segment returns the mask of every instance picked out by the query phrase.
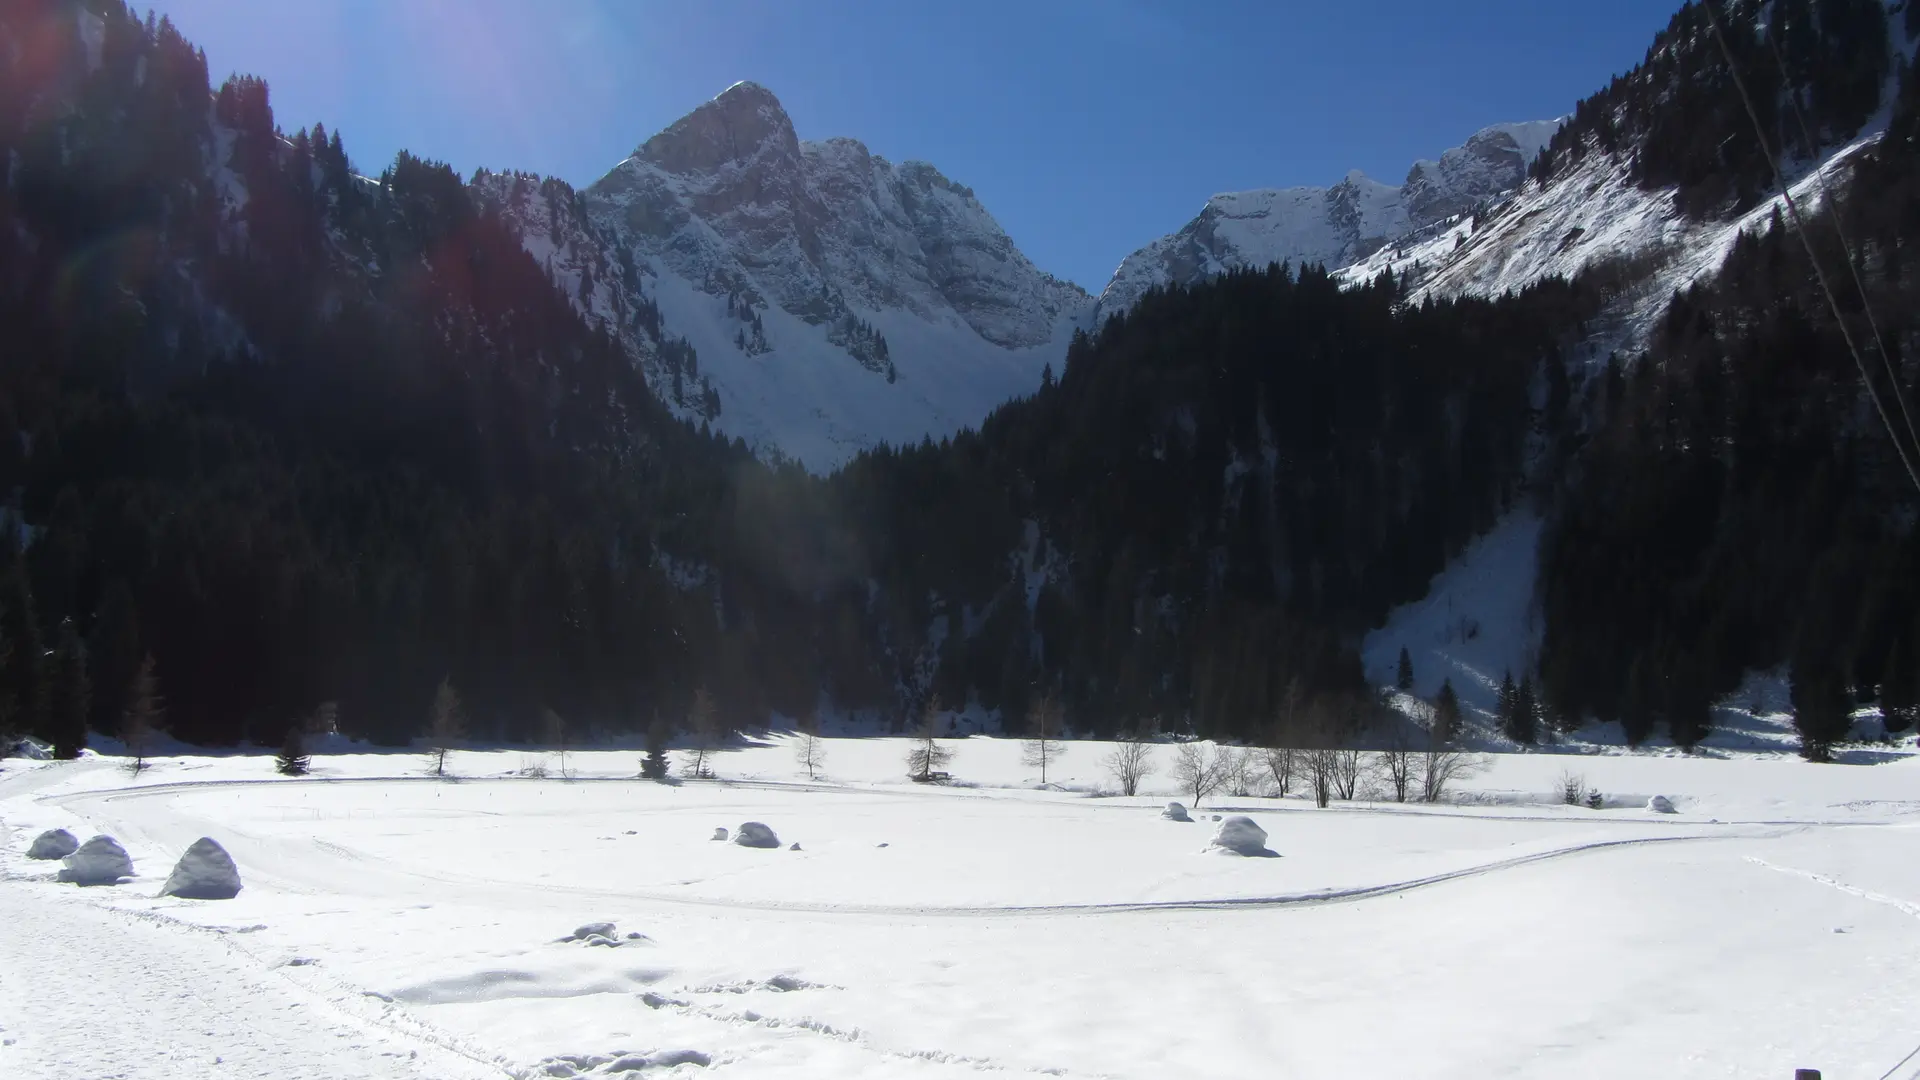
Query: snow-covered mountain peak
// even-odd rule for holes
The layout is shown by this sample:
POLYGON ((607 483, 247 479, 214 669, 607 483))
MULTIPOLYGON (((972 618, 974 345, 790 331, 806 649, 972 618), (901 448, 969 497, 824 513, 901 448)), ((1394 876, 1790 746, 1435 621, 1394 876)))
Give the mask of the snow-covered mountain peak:
POLYGON ((633 156, 676 174, 711 173, 735 163, 744 163, 769 151, 791 159, 799 154, 798 140, 791 119, 773 93, 756 83, 741 80, 646 141, 636 150, 633 156))
POLYGON ((1199 214, 1182 229, 1147 245, 1125 259, 1100 297, 1098 312, 1102 316, 1126 309, 1152 286, 1193 284, 1239 266, 1263 266, 1271 262, 1320 263, 1333 267, 1347 266, 1396 241, 1523 183, 1528 164, 1561 125, 1562 120, 1495 125, 1478 131, 1461 146, 1445 151, 1437 161, 1415 161, 1401 186, 1379 182, 1356 168, 1330 188, 1300 187, 1221 193, 1210 198, 1199 214))
POLYGON ((994 406, 1037 387, 1047 363, 1059 364, 1074 326, 1084 325, 1092 300, 1084 291, 1039 270, 1022 254, 972 191, 924 161, 892 163, 853 137, 802 141, 776 95, 756 83, 738 82, 651 138, 579 197, 577 223, 569 218, 564 198, 519 212, 526 243, 585 312, 622 336, 668 405, 760 447, 824 469, 877 442, 914 442, 980 422, 994 406))

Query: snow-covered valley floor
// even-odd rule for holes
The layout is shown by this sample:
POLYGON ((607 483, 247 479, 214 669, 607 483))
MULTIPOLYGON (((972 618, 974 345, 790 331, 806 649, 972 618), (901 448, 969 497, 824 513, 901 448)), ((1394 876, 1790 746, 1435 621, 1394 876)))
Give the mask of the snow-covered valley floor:
POLYGON ((903 784, 900 739, 830 739, 823 779, 808 783, 782 737, 719 754, 719 782, 637 782, 633 751, 569 754, 570 780, 508 776, 544 754, 455 753, 447 780, 426 777, 417 754, 317 755, 312 778, 277 778, 266 755, 163 758, 133 781, 112 758, 0 763, 0 1076, 27 1078, 662 1076, 940 1077, 1038 1073, 1067 1077, 1786 1077, 1807 1066, 1839 1079, 1920 1076, 1920 1056, 1888 1074, 1920 1041, 1920 758, 1895 752, 1881 765, 1812 766, 1784 757, 1502 755, 1441 807, 1214 797, 1187 824, 1163 820, 1169 748, 1141 798, 1095 797, 1105 745, 1074 742, 1041 791, 1010 740, 952 739, 954 787, 903 784), (58 865, 24 858, 35 834, 51 827, 117 836, 139 876, 118 886, 83 889, 53 881, 58 865), (231 850, 246 888, 227 902, 153 898, 176 857, 202 834, 231 850), (1279 859, 1207 854, 1213 813, 1251 814, 1279 859), (1550 794, 1570 767, 1621 807, 1665 794, 1679 813, 1556 806, 1550 794), (757 850, 709 839, 748 820, 768 823, 782 846, 757 850), (616 923, 615 946, 558 940, 595 921, 616 923))

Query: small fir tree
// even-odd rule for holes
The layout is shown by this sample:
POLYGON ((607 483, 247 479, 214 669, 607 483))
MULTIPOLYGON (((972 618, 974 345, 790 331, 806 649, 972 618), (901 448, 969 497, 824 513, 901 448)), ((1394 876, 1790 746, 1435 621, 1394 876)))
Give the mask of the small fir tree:
POLYGON ((136 774, 147 767, 145 757, 151 746, 151 740, 160 727, 164 716, 164 703, 160 693, 152 655, 148 654, 143 659, 126 694, 126 705, 120 725, 122 740, 129 758, 127 767, 129 771, 136 774))
POLYGON ((696 690, 688 715, 688 724, 694 744, 686 768, 687 775, 697 778, 709 779, 713 777, 711 758, 722 738, 722 724, 715 701, 703 685, 696 690))
POLYGON ((1514 696, 1512 710, 1512 717, 1508 733, 1514 741, 1525 744, 1531 744, 1537 741, 1540 722, 1540 708, 1530 673, 1524 675, 1514 696))
POLYGON ((1516 720, 1518 698, 1517 689, 1509 669, 1505 673, 1497 694, 1496 705, 1496 718, 1503 732, 1512 738, 1516 720))
POLYGON ((86 745, 91 704, 91 688, 85 647, 71 618, 62 620, 57 637, 49 728, 55 757, 62 759, 77 758, 86 745))
POLYGON ((1888 733, 1896 734, 1911 730, 1920 716, 1920 665, 1916 665, 1915 656, 1910 650, 1905 639, 1896 639, 1885 662, 1879 694, 1884 727, 1888 733))
POLYGON ((640 774, 642 778, 657 781, 665 781, 668 775, 668 756, 671 733, 667 724, 656 711, 646 733, 645 751, 642 760, 640 774))
POLYGON ((1790 692, 1796 730, 1801 738, 1801 755, 1811 762, 1831 762, 1833 748, 1845 739, 1851 727, 1851 701, 1843 682, 1834 666, 1803 657, 1792 665, 1790 692))
POLYGON ((297 777, 307 775, 310 770, 310 757, 305 748, 303 732, 300 725, 296 724, 288 729, 282 748, 276 759, 276 769, 281 775, 297 777))
POLYGON ((446 760, 454 746, 464 735, 466 730, 466 719, 460 699, 448 676, 439 685, 430 709, 428 724, 428 755, 432 762, 434 776, 444 776, 446 760))
POLYGON ((1461 706, 1456 692, 1447 677, 1435 698, 1432 726, 1430 732, 1433 741, 1442 744, 1450 742, 1459 734, 1462 718, 1461 706))
POLYGON ((1411 692, 1414 686, 1415 678, 1412 662, 1408 650, 1403 646, 1399 652, 1396 681, 1397 688, 1402 691, 1411 692))

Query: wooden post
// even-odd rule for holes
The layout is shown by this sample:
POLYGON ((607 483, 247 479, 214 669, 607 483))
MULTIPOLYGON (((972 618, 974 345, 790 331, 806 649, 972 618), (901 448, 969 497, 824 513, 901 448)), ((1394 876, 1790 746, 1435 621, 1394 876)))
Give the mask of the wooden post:
POLYGON ((1822 1080, 1821 1071, 1817 1069, 1796 1069, 1795 1076, 1795 1080, 1822 1080))

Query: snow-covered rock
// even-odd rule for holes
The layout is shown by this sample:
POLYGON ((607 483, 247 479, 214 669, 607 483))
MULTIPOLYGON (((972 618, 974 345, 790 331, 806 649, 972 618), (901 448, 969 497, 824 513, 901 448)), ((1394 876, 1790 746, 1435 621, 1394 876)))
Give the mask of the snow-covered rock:
POLYGON ((1647 811, 1670 814, 1676 812, 1675 806, 1670 799, 1662 795, 1655 795, 1650 797, 1646 805, 1647 811))
POLYGON ((187 849, 162 887, 160 895, 191 899, 230 899, 237 895, 242 887, 236 865, 226 850, 212 838, 202 837, 187 849))
POLYGON ((0 757, 14 756, 30 760, 52 760, 52 746, 31 737, 20 737, 6 748, 7 753, 0 753, 0 757))
POLYGON ((39 860, 63 859, 75 852, 79 846, 77 839, 67 830, 55 828, 41 833, 33 841, 27 853, 27 858, 39 860))
POLYGON ((780 102, 764 87, 742 81, 647 140, 606 176, 578 193, 528 178, 488 176, 480 191, 520 227, 524 245, 584 313, 621 339, 671 409, 822 470, 877 442, 914 442, 976 424, 996 405, 1037 388, 1046 364, 1060 365, 1073 328, 1084 323, 1093 301, 1081 288, 1040 271, 1023 255, 971 191, 924 162, 891 163, 852 138, 802 142, 780 102))
POLYGON ((57 880, 82 885, 110 885, 134 874, 132 863, 126 851, 114 838, 106 835, 95 835, 65 859, 65 868, 59 872, 57 880))
POLYGON ((1210 842, 1211 846, 1222 851, 1247 856, 1258 856, 1267 853, 1266 842, 1269 835, 1248 816, 1232 816, 1222 820, 1210 842))
POLYGON ((742 824, 736 832, 734 843, 743 846, 757 848, 778 848, 780 843, 774 831, 763 823, 750 821, 742 824))
POLYGON ((1196 284, 1232 269, 1281 262, 1322 264, 1333 270, 1361 261, 1385 247, 1471 209, 1493 196, 1522 186, 1528 166, 1562 123, 1558 120, 1490 126, 1472 135, 1464 145, 1446 151, 1438 161, 1416 161, 1399 187, 1377 181, 1356 170, 1331 188, 1301 187, 1216 194, 1188 225, 1139 249, 1124 260, 1100 296, 1097 320, 1128 309, 1151 287, 1196 284))
POLYGON ((724 827, 716 827, 714 833, 710 839, 713 841, 725 841, 729 839, 728 830, 724 827))
POLYGON ((1191 822, 1192 819, 1184 805, 1177 801, 1168 802, 1160 815, 1163 819, 1182 822, 1191 822))

